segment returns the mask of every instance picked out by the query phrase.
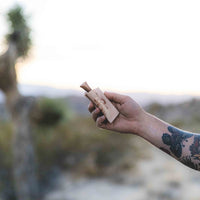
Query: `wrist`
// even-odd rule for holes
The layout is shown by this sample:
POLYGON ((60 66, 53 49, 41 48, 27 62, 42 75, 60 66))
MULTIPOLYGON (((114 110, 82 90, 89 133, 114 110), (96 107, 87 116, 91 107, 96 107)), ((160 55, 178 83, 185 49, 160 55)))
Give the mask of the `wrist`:
POLYGON ((139 114, 138 112, 137 119, 133 119, 129 125, 130 133, 136 135, 141 136, 145 133, 143 132, 146 132, 146 128, 148 123, 148 115, 149 115, 146 111, 142 110, 141 111, 139 114))
POLYGON ((169 125, 165 122, 161 120, 147 112, 144 112, 143 116, 138 129, 138 136, 139 136, 145 139, 153 144, 157 146, 159 143, 160 145, 161 134, 167 131, 167 126, 169 125))
POLYGON ((137 135, 143 137, 143 135, 145 135, 147 131, 150 119, 150 114, 143 110, 137 124, 137 128, 136 132, 137 130, 137 135))

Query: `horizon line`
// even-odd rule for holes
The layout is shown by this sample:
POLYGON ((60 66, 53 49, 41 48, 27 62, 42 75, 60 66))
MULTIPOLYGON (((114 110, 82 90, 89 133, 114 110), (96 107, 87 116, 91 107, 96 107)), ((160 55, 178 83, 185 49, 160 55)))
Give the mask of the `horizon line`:
MULTIPOLYGON (((105 87, 100 88, 104 91, 120 93, 127 94, 135 93, 148 94, 168 95, 184 96, 200 96, 200 92, 174 92, 164 91, 166 92, 153 90, 152 91, 142 90, 119 90, 111 88, 107 89, 105 89, 105 87)), ((21 85, 36 86, 43 87, 47 87, 56 89, 61 90, 73 90, 78 92, 79 91, 83 91, 78 85, 77 87, 71 86, 59 86, 46 84, 30 83, 24 83, 20 82, 18 83, 19 87, 21 85)))

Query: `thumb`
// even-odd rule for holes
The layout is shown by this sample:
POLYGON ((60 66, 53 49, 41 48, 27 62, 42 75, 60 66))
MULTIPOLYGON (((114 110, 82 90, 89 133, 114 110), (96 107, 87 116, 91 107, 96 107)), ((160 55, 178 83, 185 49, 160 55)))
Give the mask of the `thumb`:
POLYGON ((124 95, 118 94, 118 93, 104 92, 105 96, 111 101, 115 102, 116 103, 123 104, 126 96, 124 95))

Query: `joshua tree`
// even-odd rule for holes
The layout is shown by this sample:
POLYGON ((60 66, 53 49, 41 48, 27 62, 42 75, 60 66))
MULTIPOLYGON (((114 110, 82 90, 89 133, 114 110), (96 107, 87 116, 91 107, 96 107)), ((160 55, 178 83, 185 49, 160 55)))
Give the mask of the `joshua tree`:
POLYGON ((35 160, 34 147, 33 143, 31 127, 31 113, 34 107, 35 103, 34 98, 22 96, 19 91, 17 85, 17 79, 15 65, 18 58, 25 58, 28 54, 28 52, 31 46, 30 31, 26 20, 24 16, 22 8, 17 6, 10 10, 7 15, 7 18, 10 25, 10 32, 7 34, 6 39, 8 47, 6 52, 0 56, 0 88, 4 94, 6 98, 6 104, 11 116, 13 123, 13 132, 14 130, 13 139, 13 165, 15 185, 17 199, 24 200, 34 200, 38 199, 38 187, 36 175, 35 160))

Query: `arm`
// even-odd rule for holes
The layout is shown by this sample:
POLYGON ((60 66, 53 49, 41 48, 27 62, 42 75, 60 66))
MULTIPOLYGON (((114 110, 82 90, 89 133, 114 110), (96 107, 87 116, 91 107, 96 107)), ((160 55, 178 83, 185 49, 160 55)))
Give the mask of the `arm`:
POLYGON ((146 112, 132 99, 130 97, 114 93, 110 93, 106 92, 105 94, 111 101, 116 107, 119 110, 120 114, 112 124, 108 123, 104 116, 102 114, 98 107, 97 109, 91 102, 88 109, 92 114, 93 119, 95 120, 98 127, 105 129, 119 132, 124 133, 129 133, 137 135, 143 138, 151 143, 163 151, 167 153, 179 161, 191 168, 198 170, 200 170, 200 134, 191 133, 176 128, 165 122, 146 112))

